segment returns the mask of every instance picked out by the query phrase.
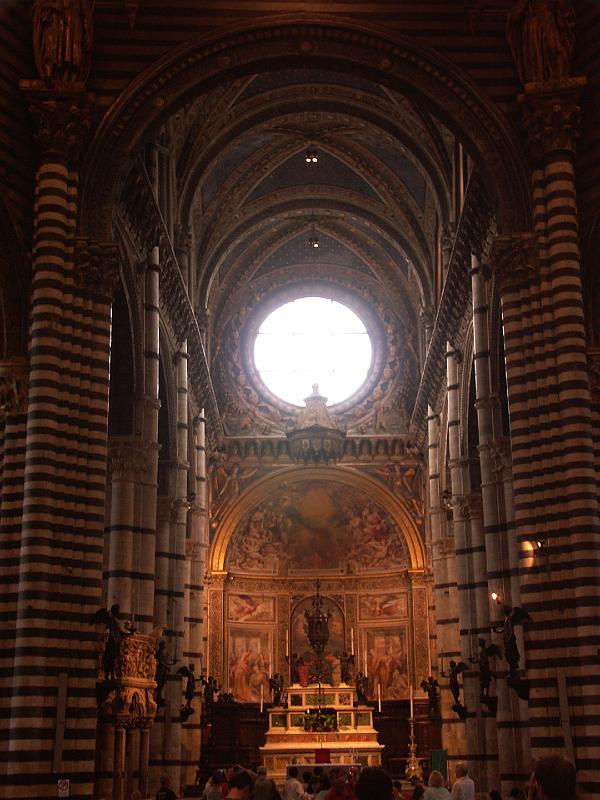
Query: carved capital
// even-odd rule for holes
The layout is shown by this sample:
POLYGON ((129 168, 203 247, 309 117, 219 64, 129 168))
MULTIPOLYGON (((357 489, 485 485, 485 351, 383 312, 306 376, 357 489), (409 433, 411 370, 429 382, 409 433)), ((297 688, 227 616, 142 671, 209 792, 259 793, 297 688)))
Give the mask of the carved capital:
POLYGON ((0 415, 23 414, 27 412, 28 386, 28 363, 26 358, 16 358, 0 362, 0 415))
POLYGON ((111 300, 120 278, 120 260, 118 248, 115 244, 107 242, 103 243, 84 238, 77 238, 76 243, 75 255, 76 271, 76 277, 79 284, 87 292, 111 300))
POLYGON ((94 99, 93 95, 86 93, 82 84, 50 89, 45 82, 24 80, 19 85, 27 98, 30 112, 37 121, 37 137, 44 155, 62 160, 77 160, 82 150, 87 133, 91 126, 91 111, 94 99))
POLYGON ((489 262, 501 290, 505 290, 511 287, 530 281, 538 272, 539 259, 537 237, 533 233, 525 232, 495 237, 493 244, 489 262))
POLYGON ((524 94, 519 96, 524 126, 526 130, 531 156, 536 160, 558 150, 574 152, 576 141, 579 135, 579 123, 581 110, 578 104, 580 94, 586 82, 585 77, 566 80, 556 85, 532 84, 526 86, 524 94))
POLYGON ((126 479, 135 480, 147 469, 152 448, 147 443, 140 440, 136 437, 114 437, 109 439, 108 450, 108 457, 109 473, 112 480, 126 479))

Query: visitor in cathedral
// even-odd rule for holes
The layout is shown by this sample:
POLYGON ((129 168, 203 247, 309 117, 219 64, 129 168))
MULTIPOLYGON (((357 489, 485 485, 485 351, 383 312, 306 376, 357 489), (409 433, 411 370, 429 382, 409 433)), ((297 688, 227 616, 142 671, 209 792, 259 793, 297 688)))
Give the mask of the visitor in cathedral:
POLYGON ((411 797, 411 800, 420 800, 424 797, 425 791, 425 786, 418 782, 414 787, 411 797))
POLYGON ((288 771, 288 777, 284 786, 284 800, 304 800, 305 796, 304 787, 298 778, 299 772, 298 768, 295 766, 291 766, 288 771))
POLYGON ((305 770, 302 775, 302 780, 304 787, 306 795, 312 798, 316 795, 318 780, 311 771, 305 770))
POLYGON ((487 800, 502 800, 502 798, 501 794, 498 790, 494 789, 493 789, 488 792, 487 796, 487 800))
POLYGON ((351 785, 349 783, 347 779, 347 775, 342 769, 336 768, 331 770, 330 775, 332 786, 332 788, 326 796, 326 800, 356 800, 356 796, 351 785))
POLYGON ((263 766, 259 766, 257 770, 257 776, 252 789, 252 800, 282 800, 274 782, 267 777, 267 769, 263 766))
POLYGON ((202 796, 203 800, 223 800, 223 785, 225 782, 225 776, 222 770, 217 769, 212 774, 208 781, 206 783, 202 796))
POLYGON ((318 776, 319 785, 318 783, 318 791, 315 796, 315 800, 325 800, 325 799, 331 788, 331 782, 327 774, 323 773, 318 776))
POLYGON ((163 775, 160 779, 160 787, 155 796, 156 800, 177 800, 177 796, 175 792, 170 788, 170 777, 167 775, 163 775))
POLYGON ((475 800, 475 788, 473 780, 469 777, 467 765, 461 762, 456 764, 455 771, 456 779, 452 787, 452 800, 475 800))
POLYGON ((234 773, 229 782, 229 791, 227 796, 227 800, 249 800, 252 788, 252 777, 249 772, 244 769, 241 769, 234 773))
POLYGON ((394 789, 391 776, 383 769, 379 767, 366 767, 361 773, 356 784, 356 797, 360 800, 393 800, 394 796, 394 789))
POLYGON ((428 783, 428 787, 425 791, 424 796, 424 800, 450 800, 450 794, 445 785, 445 780, 442 774, 438 770, 433 770, 430 774, 428 783))
POLYGON ((536 759, 533 773, 530 778, 528 800, 574 800, 577 796, 577 781, 575 768, 567 759, 558 755, 550 755, 536 759))

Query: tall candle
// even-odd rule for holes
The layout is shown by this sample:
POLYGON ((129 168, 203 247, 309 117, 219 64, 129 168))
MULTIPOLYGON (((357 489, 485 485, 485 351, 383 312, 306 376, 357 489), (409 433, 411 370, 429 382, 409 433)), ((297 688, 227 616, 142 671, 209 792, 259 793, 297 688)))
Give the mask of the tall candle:
POLYGON ((289 629, 286 629, 285 640, 285 653, 287 659, 289 656, 289 629))
POLYGON ((378 681, 377 688, 378 709, 378 710, 381 714, 381 685, 378 681))
POLYGON ((354 655, 354 629, 352 626, 351 631, 351 655, 355 656, 354 655))
POLYGON ((364 673, 365 677, 368 677, 368 668, 367 655, 367 651, 365 648, 364 653, 364 661, 363 659, 364 673))
POLYGON ((263 711, 264 699, 264 685, 265 684, 261 683, 260 690, 260 709, 261 715, 263 711))
POLYGON ((410 709, 410 715, 411 721, 414 717, 413 698, 413 690, 412 683, 409 687, 410 709))

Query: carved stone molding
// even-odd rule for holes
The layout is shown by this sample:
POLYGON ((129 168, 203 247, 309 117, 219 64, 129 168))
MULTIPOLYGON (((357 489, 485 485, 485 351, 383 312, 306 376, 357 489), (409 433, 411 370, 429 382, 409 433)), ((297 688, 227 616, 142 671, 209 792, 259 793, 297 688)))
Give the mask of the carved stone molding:
POLYGON ((530 232, 525 232, 494 237, 489 263, 495 275, 501 291, 527 282, 537 275, 539 266, 538 243, 536 235, 530 232))
POLYGON ((83 238, 77 238, 75 252, 76 280, 87 292, 111 300, 120 279, 120 260, 118 248, 115 244, 108 242, 102 243, 83 238))
POLYGON ((79 157, 88 131, 91 126, 91 112, 94 96, 85 92, 83 84, 74 84, 70 86, 50 87, 43 81, 22 80, 19 87, 28 100, 30 113, 37 121, 37 137, 43 153, 47 157, 75 160, 79 157))
POLYGON ((579 135, 579 123, 581 111, 578 100, 586 81, 585 76, 566 80, 556 85, 532 84, 525 87, 525 93, 519 96, 524 126, 526 130, 531 155, 535 160, 544 157, 557 150, 574 152, 576 141, 579 135))
POLYGON ((15 414, 25 414, 27 410, 28 388, 28 361, 24 358, 16 358, 0 362, 0 416, 15 414))

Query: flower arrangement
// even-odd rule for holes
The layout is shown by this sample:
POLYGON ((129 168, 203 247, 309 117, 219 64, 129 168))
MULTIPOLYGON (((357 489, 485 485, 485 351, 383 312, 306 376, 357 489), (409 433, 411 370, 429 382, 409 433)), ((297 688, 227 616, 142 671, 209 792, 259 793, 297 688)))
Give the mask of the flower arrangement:
POLYGON ((335 712, 321 711, 312 712, 308 711, 304 715, 304 730, 308 732, 331 732, 337 730, 337 716, 335 712))

